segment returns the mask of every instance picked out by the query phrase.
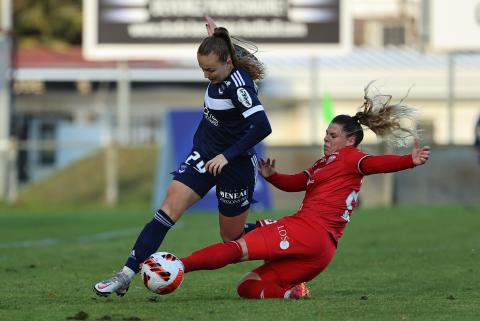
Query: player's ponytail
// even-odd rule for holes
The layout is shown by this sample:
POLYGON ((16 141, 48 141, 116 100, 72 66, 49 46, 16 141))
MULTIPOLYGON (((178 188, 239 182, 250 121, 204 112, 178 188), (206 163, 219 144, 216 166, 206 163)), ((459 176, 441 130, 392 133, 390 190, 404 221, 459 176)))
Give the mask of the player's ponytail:
POLYGON ((257 59, 254 54, 258 49, 253 43, 247 42, 238 38, 232 37, 235 41, 234 46, 235 50, 235 54, 238 60, 238 65, 246 71, 250 76, 254 80, 262 80, 265 76, 265 66, 262 62, 257 59), (247 45, 254 50, 254 53, 244 47, 246 45, 247 45), (242 42, 242 45, 238 44, 242 42))
MULTIPOLYGON (((234 66, 243 68, 250 76, 254 80, 262 80, 266 72, 264 66, 255 56, 242 46, 233 43, 232 38, 226 28, 222 27, 217 27, 211 36, 204 38, 197 51, 197 54, 202 55, 207 55, 213 52, 218 56, 221 62, 226 62, 229 57, 231 58, 234 66)), ((236 37, 235 40, 239 41, 236 37)))
POLYGON ((332 122, 343 126, 343 130, 347 133, 347 136, 355 135, 355 148, 363 139, 364 135, 362 125, 367 127, 391 145, 400 146, 405 146, 409 137, 418 137, 418 133, 414 127, 413 121, 415 110, 404 103, 405 97, 395 104, 391 104, 392 95, 381 95, 375 87, 375 93, 371 93, 372 89, 371 86, 373 82, 370 82, 364 89, 364 102, 359 111, 353 116, 343 115, 339 115, 334 118, 332 122))
POLYGON ((404 101, 408 94, 397 103, 393 104, 391 102, 392 96, 379 93, 376 88, 371 88, 372 81, 364 89, 364 104, 360 107, 361 111, 357 112, 355 116, 358 120, 360 124, 369 128, 378 136, 384 139, 388 144, 398 146, 405 146, 410 137, 419 137, 415 127, 414 116, 416 110, 405 104, 404 101))

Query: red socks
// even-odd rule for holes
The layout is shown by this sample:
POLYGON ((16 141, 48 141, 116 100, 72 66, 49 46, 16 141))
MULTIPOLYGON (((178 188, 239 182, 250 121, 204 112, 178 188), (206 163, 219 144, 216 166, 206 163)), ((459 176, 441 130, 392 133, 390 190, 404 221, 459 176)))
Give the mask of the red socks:
POLYGON ((262 280, 247 279, 238 286, 237 291, 240 297, 245 298, 253 299, 272 298, 284 298, 287 289, 285 289, 272 282, 260 281, 262 280))
POLYGON ((204 248, 191 254, 190 256, 180 259, 184 266, 184 271, 185 273, 198 270, 211 270, 218 269, 232 263, 236 263, 242 258, 242 251, 240 245, 234 241, 223 243, 218 243, 204 248))
MULTIPOLYGON (((240 246, 236 241, 232 241, 225 243, 218 243, 204 248, 191 254, 190 256, 180 259, 184 266, 184 273, 200 270, 212 270, 221 268, 229 264, 239 262, 242 256, 242 251, 240 246)), ((247 279, 238 286, 237 291, 240 297, 253 299, 270 298, 284 298, 288 289, 283 288, 273 282, 259 280, 247 279)))

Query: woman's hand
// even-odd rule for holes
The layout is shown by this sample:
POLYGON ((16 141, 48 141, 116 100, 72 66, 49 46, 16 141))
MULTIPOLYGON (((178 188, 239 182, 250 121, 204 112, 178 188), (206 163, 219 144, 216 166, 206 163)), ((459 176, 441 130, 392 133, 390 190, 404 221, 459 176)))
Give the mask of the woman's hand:
POLYGON ((205 16, 206 26, 208 36, 212 36, 216 27, 217 27, 216 24, 213 19, 209 16, 205 16))
POLYGON ((264 159, 260 159, 259 170, 260 174, 265 178, 266 178, 276 173, 275 166, 275 159, 270 160, 270 158, 267 158, 266 162, 264 159))
POLYGON ((429 158, 430 154, 430 147, 428 146, 420 147, 420 143, 418 139, 415 139, 413 144, 412 153, 411 152, 413 162, 416 166, 425 164, 429 158))
POLYGON ((207 162, 205 166, 207 172, 209 172, 215 176, 221 173, 221 169, 222 170, 224 166, 228 164, 228 160, 225 158, 223 154, 219 154, 212 159, 207 162))

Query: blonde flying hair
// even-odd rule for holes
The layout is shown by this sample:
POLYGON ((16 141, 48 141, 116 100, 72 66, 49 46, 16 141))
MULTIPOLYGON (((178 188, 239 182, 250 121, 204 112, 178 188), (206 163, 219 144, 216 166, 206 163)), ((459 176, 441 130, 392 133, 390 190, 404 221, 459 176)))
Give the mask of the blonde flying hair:
POLYGON ((417 110, 405 104, 405 100, 410 90, 407 93, 398 103, 391 103, 392 96, 379 93, 377 88, 372 86, 373 80, 364 89, 364 101, 360 111, 356 113, 353 117, 346 115, 339 115, 332 120, 332 123, 337 123, 343 125, 343 130, 350 136, 355 135, 355 147, 363 140, 363 126, 367 127, 384 140, 388 145, 400 147, 405 146, 412 138, 418 138, 418 130, 417 132, 414 116, 417 110))

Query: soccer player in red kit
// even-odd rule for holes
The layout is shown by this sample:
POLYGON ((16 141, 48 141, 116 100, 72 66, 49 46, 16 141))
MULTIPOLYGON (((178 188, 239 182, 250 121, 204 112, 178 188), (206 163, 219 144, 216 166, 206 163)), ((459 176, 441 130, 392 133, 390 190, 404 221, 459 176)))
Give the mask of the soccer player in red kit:
POLYGON ((387 139, 404 139, 415 134, 412 130, 402 127, 402 119, 411 115, 412 109, 402 104, 390 104, 391 96, 379 95, 368 97, 368 85, 365 89, 365 101, 362 110, 352 117, 347 115, 336 116, 328 126, 324 140, 324 156, 308 169, 302 172, 291 175, 276 172, 274 160, 260 161, 260 173, 272 184, 282 190, 289 192, 305 191, 305 197, 297 213, 284 217, 277 221, 264 220, 258 223, 259 227, 235 241, 215 244, 193 253, 190 257, 180 258, 186 271, 218 269, 228 264, 248 260, 265 260, 264 264, 245 275, 240 282, 237 289, 239 296, 246 298, 288 298, 297 299, 310 296, 305 282, 311 280, 325 269, 334 256, 339 241, 357 203, 362 180, 365 175, 394 172, 412 168, 425 163, 429 159, 430 150, 428 146, 420 147, 416 137, 411 154, 401 156, 397 155, 372 156, 356 148, 363 138, 362 125, 367 127, 376 134, 387 139))

